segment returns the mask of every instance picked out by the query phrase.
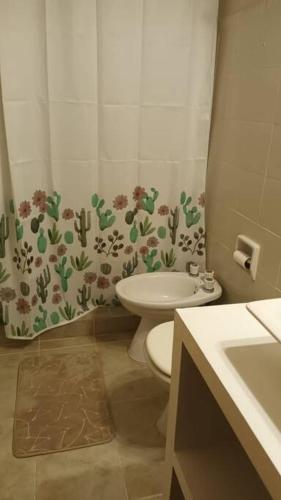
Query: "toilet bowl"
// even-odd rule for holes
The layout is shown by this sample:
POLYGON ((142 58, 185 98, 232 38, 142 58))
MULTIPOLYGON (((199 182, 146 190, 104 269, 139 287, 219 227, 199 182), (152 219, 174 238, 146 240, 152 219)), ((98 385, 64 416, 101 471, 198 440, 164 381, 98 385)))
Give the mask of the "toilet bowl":
MULTIPOLYGON (((161 324, 153 328, 147 335, 145 345, 145 353, 149 367, 155 376, 164 384, 165 388, 169 391, 170 385, 172 365, 173 335, 174 337, 174 322, 170 321, 161 324)), ((160 432, 164 435, 166 434, 168 411, 168 404, 158 420, 157 425, 160 432)))
POLYGON ((129 277, 118 282, 116 286, 116 292, 122 305, 131 312, 137 315, 141 316, 141 321, 135 334, 128 351, 131 358, 137 361, 146 362, 146 358, 144 350, 145 339, 150 330, 161 323, 173 320, 175 308, 181 308, 192 307, 202 305, 215 300, 221 296, 222 290, 218 282, 215 281, 214 291, 205 291, 203 284, 203 274, 198 277, 193 277, 184 272, 153 272, 155 273, 140 274, 129 277))

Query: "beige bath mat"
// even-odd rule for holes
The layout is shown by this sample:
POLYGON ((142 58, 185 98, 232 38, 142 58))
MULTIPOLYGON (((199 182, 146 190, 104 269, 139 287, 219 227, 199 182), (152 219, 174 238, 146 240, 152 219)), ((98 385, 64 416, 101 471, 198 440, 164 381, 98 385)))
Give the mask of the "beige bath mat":
POLYGON ((16 457, 26 457, 90 446, 110 441, 113 436, 113 427, 106 396, 103 375, 98 353, 85 351, 78 353, 49 353, 30 357, 23 360, 19 367, 17 392, 13 438, 13 452, 16 457))

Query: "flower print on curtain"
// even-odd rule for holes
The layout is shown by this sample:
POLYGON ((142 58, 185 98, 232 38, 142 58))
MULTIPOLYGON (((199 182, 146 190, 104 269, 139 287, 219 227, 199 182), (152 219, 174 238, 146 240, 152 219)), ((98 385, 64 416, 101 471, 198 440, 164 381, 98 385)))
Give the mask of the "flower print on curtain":
MULTIPOLYGON (((118 302, 114 292, 114 285, 121 279, 138 272, 177 269, 177 253, 182 252, 185 257, 185 264, 197 257, 204 257, 205 235, 201 207, 184 192, 180 193, 178 205, 174 208, 165 205, 157 189, 137 186, 132 192, 131 201, 124 194, 117 194, 112 201, 112 207, 103 210, 104 200, 95 194, 88 201, 86 208, 82 208, 79 212, 68 207, 59 212, 59 205, 63 201, 58 193, 44 197, 41 190, 46 206, 46 210, 28 200, 21 202, 17 216, 11 200, 8 215, 3 214, 0 223, 0 241, 2 258, 0 262, 0 296, 1 300, 0 317, 1 323, 10 328, 11 337, 32 337, 49 327, 74 318, 94 306, 118 302), (13 233, 14 246, 12 264, 6 257, 6 245, 9 234, 9 225, 13 233), (97 217, 100 231, 91 231, 91 219, 97 217), (135 192, 142 189, 142 197, 135 201, 135 192), (17 269, 16 281, 10 276, 15 275, 15 269, 10 272, 11 266, 17 269), (10 321, 9 317, 17 318, 16 322, 10 321), (153 192, 153 197, 149 196, 149 192, 153 192), (23 226, 23 220, 28 223, 23 226)), ((38 189, 32 199, 37 199, 38 189)))
POLYGON ((135 273, 186 269, 190 260, 196 260, 204 267, 205 260, 204 193, 213 78, 213 63, 216 34, 217 1, 196 0, 157 1, 143 0, 88 0, 63 2, 59 0, 25 2, 24 16, 20 2, 0 2, 1 97, 0 102, 0 323, 4 326, 7 337, 18 339, 33 338, 49 328, 71 321, 99 305, 119 304, 114 290, 117 282, 135 273), (163 32, 167 35, 161 43, 163 32), (167 64, 172 65, 167 74, 167 64))

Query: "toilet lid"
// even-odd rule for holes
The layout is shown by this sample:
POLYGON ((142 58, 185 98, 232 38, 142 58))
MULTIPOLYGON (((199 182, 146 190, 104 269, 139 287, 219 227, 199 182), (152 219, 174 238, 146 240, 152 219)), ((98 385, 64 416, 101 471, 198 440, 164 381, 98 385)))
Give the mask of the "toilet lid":
POLYGON ((147 336, 146 341, 146 346, 147 352, 151 360, 157 369, 170 377, 171 377, 172 357, 173 340, 174 322, 170 321, 159 325, 155 327, 151 330, 147 336))

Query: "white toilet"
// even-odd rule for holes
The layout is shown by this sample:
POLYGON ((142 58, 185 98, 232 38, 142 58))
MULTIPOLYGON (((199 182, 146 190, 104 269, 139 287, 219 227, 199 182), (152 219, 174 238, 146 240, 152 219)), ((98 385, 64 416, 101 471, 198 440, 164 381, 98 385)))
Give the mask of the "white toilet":
MULTIPOLYGON (((170 321, 161 324, 153 328, 147 335, 145 345, 145 352, 148 365, 156 377, 163 382, 168 392, 169 390, 171 377, 172 363, 173 338, 174 334, 174 321, 170 321)), ((163 413, 157 422, 157 426, 160 432, 164 435, 166 435, 168 408, 168 404, 163 413)))
POLYGON ((125 279, 118 282, 116 286, 116 292, 123 306, 131 312, 141 316, 141 321, 132 341, 129 350, 130 357, 137 361, 146 362, 146 358, 144 348, 146 337, 150 330, 161 323, 172 320, 174 316, 174 312, 176 308, 182 308, 199 306, 218 299, 221 295, 222 291, 221 287, 217 281, 214 282, 214 287, 212 291, 206 291, 204 287, 203 274, 197 277, 193 277, 185 272, 155 272, 151 273, 138 274, 125 279))
POLYGON ((174 321, 170 321, 158 325, 151 330, 146 337, 145 350, 147 357, 147 362, 153 373, 166 384, 170 385, 172 362, 173 336, 174 334, 174 321))

